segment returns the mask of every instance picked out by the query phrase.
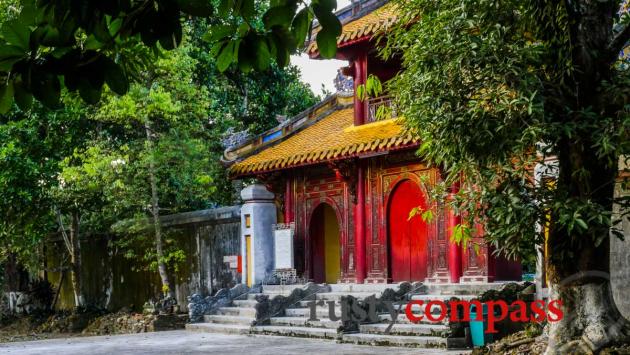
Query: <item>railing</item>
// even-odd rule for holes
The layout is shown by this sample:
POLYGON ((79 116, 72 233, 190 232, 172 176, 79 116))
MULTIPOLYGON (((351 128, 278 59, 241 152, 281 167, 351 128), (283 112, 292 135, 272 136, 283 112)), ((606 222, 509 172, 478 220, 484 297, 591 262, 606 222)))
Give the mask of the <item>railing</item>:
POLYGON ((375 121, 397 117, 397 111, 393 102, 393 101, 389 95, 385 95, 374 98, 370 98, 367 103, 368 107, 368 122, 375 122, 375 121))

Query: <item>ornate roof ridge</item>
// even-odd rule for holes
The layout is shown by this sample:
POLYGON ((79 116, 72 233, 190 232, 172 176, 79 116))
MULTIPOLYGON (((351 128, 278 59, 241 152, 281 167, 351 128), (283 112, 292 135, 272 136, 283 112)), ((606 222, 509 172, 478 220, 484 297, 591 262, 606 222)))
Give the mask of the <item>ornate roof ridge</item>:
POLYGON ((226 165, 231 165, 252 155, 262 150, 279 143, 298 132, 306 128, 324 118, 334 111, 348 107, 353 105, 353 93, 338 92, 328 96, 325 99, 275 127, 251 138, 234 147, 229 147, 225 150, 221 161, 226 165))

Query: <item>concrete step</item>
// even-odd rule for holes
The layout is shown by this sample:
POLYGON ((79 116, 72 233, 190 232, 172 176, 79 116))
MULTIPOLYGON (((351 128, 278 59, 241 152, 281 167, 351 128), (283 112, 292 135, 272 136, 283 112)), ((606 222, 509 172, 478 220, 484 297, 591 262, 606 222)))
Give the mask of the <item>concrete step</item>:
POLYGON ((478 295, 488 290, 501 288, 506 282, 481 283, 425 283, 426 289, 426 294, 455 295, 478 295))
MULTIPOLYGON (((404 313, 401 313, 396 319, 396 324, 440 324, 444 325, 448 324, 447 319, 444 320, 440 322, 433 322, 429 320, 427 320, 425 316, 421 321, 417 323, 413 323, 408 319, 404 313)), ((391 316, 388 314, 379 314, 379 317, 382 323, 388 324, 391 320, 391 316)))
POLYGON ((218 310, 219 315, 226 315, 237 316, 252 317, 252 318, 256 316, 256 310, 255 308, 237 307, 219 307, 218 310))
POLYGON ((386 289, 390 288, 395 290, 399 288, 399 284, 383 284, 385 283, 377 284, 354 284, 350 283, 348 284, 330 284, 329 286, 331 292, 344 292, 348 293, 357 292, 382 293, 386 289))
POLYGON ((250 329, 250 325, 228 324, 206 323, 194 323, 190 324, 186 324, 186 329, 190 331, 203 332, 215 333, 232 334, 249 334, 250 329))
POLYGON ((255 326, 250 329, 251 333, 258 334, 299 337, 328 339, 337 339, 338 335, 336 329, 322 328, 310 327, 288 326, 276 326, 271 325, 267 326, 255 326))
MULTIPOLYGON (((299 317, 310 318, 311 310, 310 308, 289 308, 285 310, 285 315, 288 317, 299 317)), ((328 307, 316 307, 316 316, 319 318, 327 318, 329 314, 328 307)), ((335 307, 335 315, 340 316, 341 314, 340 307, 335 307)))
POLYGON ((352 334, 342 334, 341 342, 348 343, 368 345, 389 346, 415 347, 422 348, 446 348, 446 338, 427 336, 405 336, 391 335, 371 334, 356 333, 352 334))
MULTIPOLYGON (((245 299, 252 301, 252 300, 256 300, 257 296, 263 295, 267 295, 270 299, 276 296, 280 295, 285 296, 285 297, 290 295, 290 292, 267 292, 263 293, 253 293, 247 294, 247 298, 245 299)), ((306 296, 305 298, 306 300, 313 299, 315 299, 315 294, 314 294, 306 296)))
POLYGON ((421 295, 410 295, 410 300, 421 300, 427 302, 434 300, 438 300, 442 301, 447 302, 453 297, 455 297, 461 300, 469 301, 479 296, 475 294, 467 295, 459 295, 437 294, 423 294, 421 295))
POLYGON ((379 298, 382 292, 326 292, 324 293, 317 293, 315 298, 318 300, 323 300, 340 301, 342 296, 352 296, 356 298, 361 300, 370 296, 374 295, 379 298))
MULTIPOLYGON (((390 335, 419 336, 436 336, 441 337, 449 330, 448 326, 441 324, 402 324, 398 323, 393 325, 389 332, 390 335)), ((364 324, 359 326, 361 333, 374 334, 384 334, 390 325, 380 323, 382 324, 364 324)))
POLYGON ((252 300, 248 299, 249 300, 234 300, 233 303, 235 306, 240 307, 256 307, 254 306, 258 303, 256 300, 252 300))
POLYGON ((295 289, 297 289, 305 287, 305 285, 301 284, 298 284, 294 285, 263 285, 262 288, 263 293, 290 293, 295 289))
POLYGON ((321 318, 317 321, 312 321, 305 317, 271 317, 270 320, 271 325, 293 326, 312 327, 336 329, 341 325, 341 321, 333 321, 327 318, 321 318))
POLYGON ((204 315, 204 321, 208 323, 229 324, 251 325, 255 318, 253 317, 236 316, 224 315, 204 315))

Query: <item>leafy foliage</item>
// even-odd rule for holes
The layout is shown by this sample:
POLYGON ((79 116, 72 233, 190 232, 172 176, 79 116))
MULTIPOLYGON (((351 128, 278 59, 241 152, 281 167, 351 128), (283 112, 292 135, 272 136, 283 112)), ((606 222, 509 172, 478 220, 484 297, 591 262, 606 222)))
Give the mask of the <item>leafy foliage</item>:
MULTIPOLYGON (((445 1, 415 0, 398 3, 406 17, 386 40, 382 54, 387 57, 402 57, 404 71, 391 81, 389 89, 395 94, 408 128, 421 138, 420 156, 444 170, 444 183, 434 191, 443 200, 452 184, 461 182, 461 188, 449 206, 464 215, 468 226, 482 221, 486 229, 486 238, 501 252, 511 256, 531 254, 533 244, 542 242, 543 233, 534 226, 551 215, 551 252, 554 265, 578 256, 581 251, 599 247, 614 223, 612 219, 613 189, 617 176, 619 158, 629 153, 630 117, 628 113, 629 67, 618 61, 618 54, 628 39, 628 15, 618 15, 619 2, 613 1, 601 6, 547 1, 445 1), (556 180, 555 184, 543 183, 544 176, 556 180), (619 36, 626 36, 625 41, 615 42, 619 36)), ((597 261, 584 257, 578 267, 593 266, 597 261)), ((578 265, 574 263, 565 267, 570 270, 578 265)))
POLYGON ((0 90, 0 113, 6 113, 14 100, 22 110, 28 110, 34 98, 50 108, 60 105, 61 87, 80 94, 85 103, 99 102, 105 83, 111 91, 121 95, 127 93, 130 79, 136 79, 162 49, 173 50, 182 43, 186 18, 192 17, 207 19, 212 23, 205 38, 214 44, 210 52, 216 59, 217 69, 225 72, 233 62, 246 73, 251 70, 266 71, 274 60, 282 68, 288 64, 289 56, 303 46, 304 40, 314 18, 318 20, 322 28, 316 38, 323 56, 332 57, 336 51, 336 38, 342 29, 339 20, 331 13, 336 7, 335 0, 316 0, 309 3, 296 0, 273 0, 262 16, 262 23, 256 21, 262 11, 262 4, 253 0, 196 0, 192 1, 174 0, 61 1, 51 0, 21 0, 19 15, 3 23, 0 29, 0 90))

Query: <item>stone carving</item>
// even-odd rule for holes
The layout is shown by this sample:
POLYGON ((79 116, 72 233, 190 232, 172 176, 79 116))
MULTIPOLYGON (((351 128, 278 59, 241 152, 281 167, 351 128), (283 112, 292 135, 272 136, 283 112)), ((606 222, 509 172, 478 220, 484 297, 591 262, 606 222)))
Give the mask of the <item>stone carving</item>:
POLYGON ((232 149, 233 148, 239 146, 252 137, 248 129, 241 131, 235 132, 234 127, 229 127, 225 133, 222 139, 222 144, 226 150, 232 149))
POLYGON ((226 307, 230 305, 234 299, 249 292, 250 288, 243 284, 239 284, 230 289, 225 288, 220 290, 213 296, 208 296, 204 298, 202 295, 196 293, 188 297, 189 318, 191 323, 199 322, 203 320, 204 315, 208 315, 215 314, 219 307, 226 307))
MULTIPOLYGON (((349 319, 345 320, 338 331, 343 332, 354 332, 358 331, 360 323, 355 320, 363 318, 361 314, 354 314, 358 309, 362 309, 365 314, 370 314, 368 307, 374 304, 377 313, 386 313, 391 311, 386 304, 394 305, 398 302, 405 301, 409 295, 425 291, 426 287, 420 282, 411 283, 407 282, 402 282, 395 288, 388 288, 383 291, 380 297, 373 295, 367 297, 360 302, 353 296, 342 296, 342 301, 349 306, 347 311, 349 319)), ((367 318, 364 323, 375 323, 380 322, 380 318, 372 319, 367 318)))
POLYGON ((343 74, 342 69, 338 69, 337 74, 333 81, 337 92, 341 92, 350 93, 354 91, 354 87, 353 78, 345 75, 343 74))
POLYGON ((270 299, 268 295, 259 295, 256 299, 258 303, 255 305, 256 315, 254 325, 262 325, 269 324, 271 316, 272 317, 284 316, 287 308, 294 305, 303 300, 314 299, 314 295, 319 292, 329 291, 329 286, 322 286, 312 282, 308 282, 304 287, 294 289, 289 296, 278 295, 270 299))
POLYGON ((341 161, 335 161, 329 163, 329 167, 337 173, 341 177, 342 181, 346 183, 351 200, 356 205, 356 198, 357 176, 357 168, 355 160, 343 160, 341 161))

